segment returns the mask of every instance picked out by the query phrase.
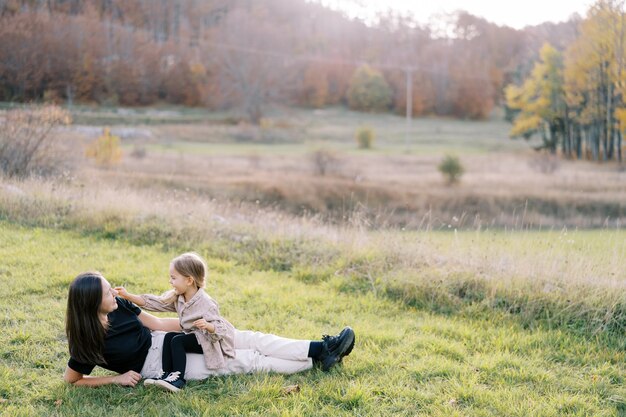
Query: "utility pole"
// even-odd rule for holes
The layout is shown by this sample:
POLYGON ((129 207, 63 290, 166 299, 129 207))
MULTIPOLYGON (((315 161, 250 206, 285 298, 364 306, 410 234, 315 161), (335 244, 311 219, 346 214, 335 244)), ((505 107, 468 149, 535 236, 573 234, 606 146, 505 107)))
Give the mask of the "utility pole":
POLYGON ((412 120, 412 81, 413 68, 409 67, 405 67, 406 77, 406 117, 405 134, 404 143, 405 153, 409 154, 409 138, 411 130, 412 120))

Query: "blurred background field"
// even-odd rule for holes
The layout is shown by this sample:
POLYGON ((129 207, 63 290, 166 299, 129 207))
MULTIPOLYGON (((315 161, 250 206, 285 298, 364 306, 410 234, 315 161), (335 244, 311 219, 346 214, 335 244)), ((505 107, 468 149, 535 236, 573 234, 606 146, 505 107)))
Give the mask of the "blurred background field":
POLYGON ((318 215, 337 224, 357 210, 371 227, 440 228, 453 223, 458 227, 558 228, 567 227, 619 227, 624 223, 626 194, 625 173, 616 165, 564 160, 535 152, 522 140, 507 140, 507 124, 496 115, 485 121, 462 121, 444 118, 423 118, 414 120, 407 140, 403 119, 397 116, 359 113, 339 108, 323 110, 282 109, 259 126, 229 123, 226 115, 215 121, 208 121, 214 114, 192 110, 199 119, 187 121, 184 109, 167 109, 169 123, 132 125, 124 115, 111 128, 112 134, 121 138, 120 146, 126 156, 112 169, 104 169, 82 160, 81 149, 102 134, 104 124, 79 125, 75 123, 55 133, 67 140, 74 140, 75 176, 84 181, 102 181, 142 188, 166 190, 175 187, 209 198, 222 198, 256 204, 297 215, 318 215), (446 153, 459 156, 465 170, 463 181, 450 187, 436 168, 446 153), (355 132, 363 125, 376 132, 372 149, 358 149, 355 132))

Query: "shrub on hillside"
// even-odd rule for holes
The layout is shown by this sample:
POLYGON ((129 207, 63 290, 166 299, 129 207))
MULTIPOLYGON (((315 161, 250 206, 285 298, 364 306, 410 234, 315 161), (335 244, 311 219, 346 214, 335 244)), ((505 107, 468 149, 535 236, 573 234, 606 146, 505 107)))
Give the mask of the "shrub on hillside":
POLYGON ((372 128, 366 127, 362 127, 357 130, 355 137, 359 148, 362 149, 370 149, 373 147, 373 143, 375 138, 375 132, 372 128))
POLYGON ((70 124, 71 120, 69 113, 57 106, 45 106, 12 110, 6 113, 5 120, 0 122, 0 169, 5 176, 23 178, 34 174, 44 176, 56 173, 64 169, 66 160, 61 149, 61 144, 58 137, 52 134, 53 129, 58 126, 70 124))
POLYGON ((137 159, 144 159, 147 155, 147 151, 145 147, 140 145, 135 145, 132 150, 130 154, 131 157, 137 159))
POLYGON ((351 80, 347 95, 349 107, 353 109, 363 111, 382 111, 388 109, 392 100, 392 91, 384 77, 381 73, 365 65, 356 70, 351 80))
POLYGON ((122 151, 120 145, 120 137, 111 134, 109 128, 105 128, 102 136, 101 136, 87 148, 86 156, 94 159, 98 165, 109 167, 120 162, 122 155, 122 151))
POLYGON ((457 183, 464 172, 464 169, 458 157, 451 155, 446 155, 439 165, 438 168, 449 184, 457 183))

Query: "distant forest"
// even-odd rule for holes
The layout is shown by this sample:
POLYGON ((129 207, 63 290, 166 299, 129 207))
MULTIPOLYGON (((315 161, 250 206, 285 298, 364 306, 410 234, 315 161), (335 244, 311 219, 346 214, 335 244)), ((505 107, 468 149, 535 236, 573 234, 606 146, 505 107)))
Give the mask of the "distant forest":
POLYGON ((504 87, 509 84, 521 84, 529 75, 544 42, 561 50, 576 39, 581 17, 575 16, 565 23, 548 23, 519 30, 493 24, 479 17, 463 12, 453 13, 445 27, 430 27, 418 24, 408 16, 382 14, 375 25, 368 25, 313 2, 291 0, 0 0, 0 101, 36 101, 134 106, 168 103, 217 109, 240 108, 246 117, 258 123, 266 105, 272 103, 316 107, 339 104, 358 106, 349 96, 359 69, 378 76, 384 91, 382 105, 372 107, 381 111, 406 112, 408 76, 411 82, 411 110, 414 115, 432 114, 477 119, 486 117, 494 107, 505 103, 504 87))

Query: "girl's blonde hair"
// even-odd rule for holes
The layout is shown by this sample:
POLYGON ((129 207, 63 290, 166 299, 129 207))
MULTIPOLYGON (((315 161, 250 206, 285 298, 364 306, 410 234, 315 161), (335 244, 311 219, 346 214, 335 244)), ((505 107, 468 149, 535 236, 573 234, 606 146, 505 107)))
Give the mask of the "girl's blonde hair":
MULTIPOLYGON (((205 262, 201 256, 194 252, 187 252, 178 256, 171 261, 172 265, 177 272, 183 276, 192 278, 198 288, 204 288, 205 286, 207 271, 207 267, 205 262)), ((170 290, 162 295, 166 303, 174 303, 178 298, 174 290, 170 290)))
POLYGON ((192 278, 198 288, 205 288, 205 283, 207 271, 207 267, 205 262, 201 256, 194 252, 188 252, 180 255, 175 258, 171 262, 175 270, 183 276, 192 278))

